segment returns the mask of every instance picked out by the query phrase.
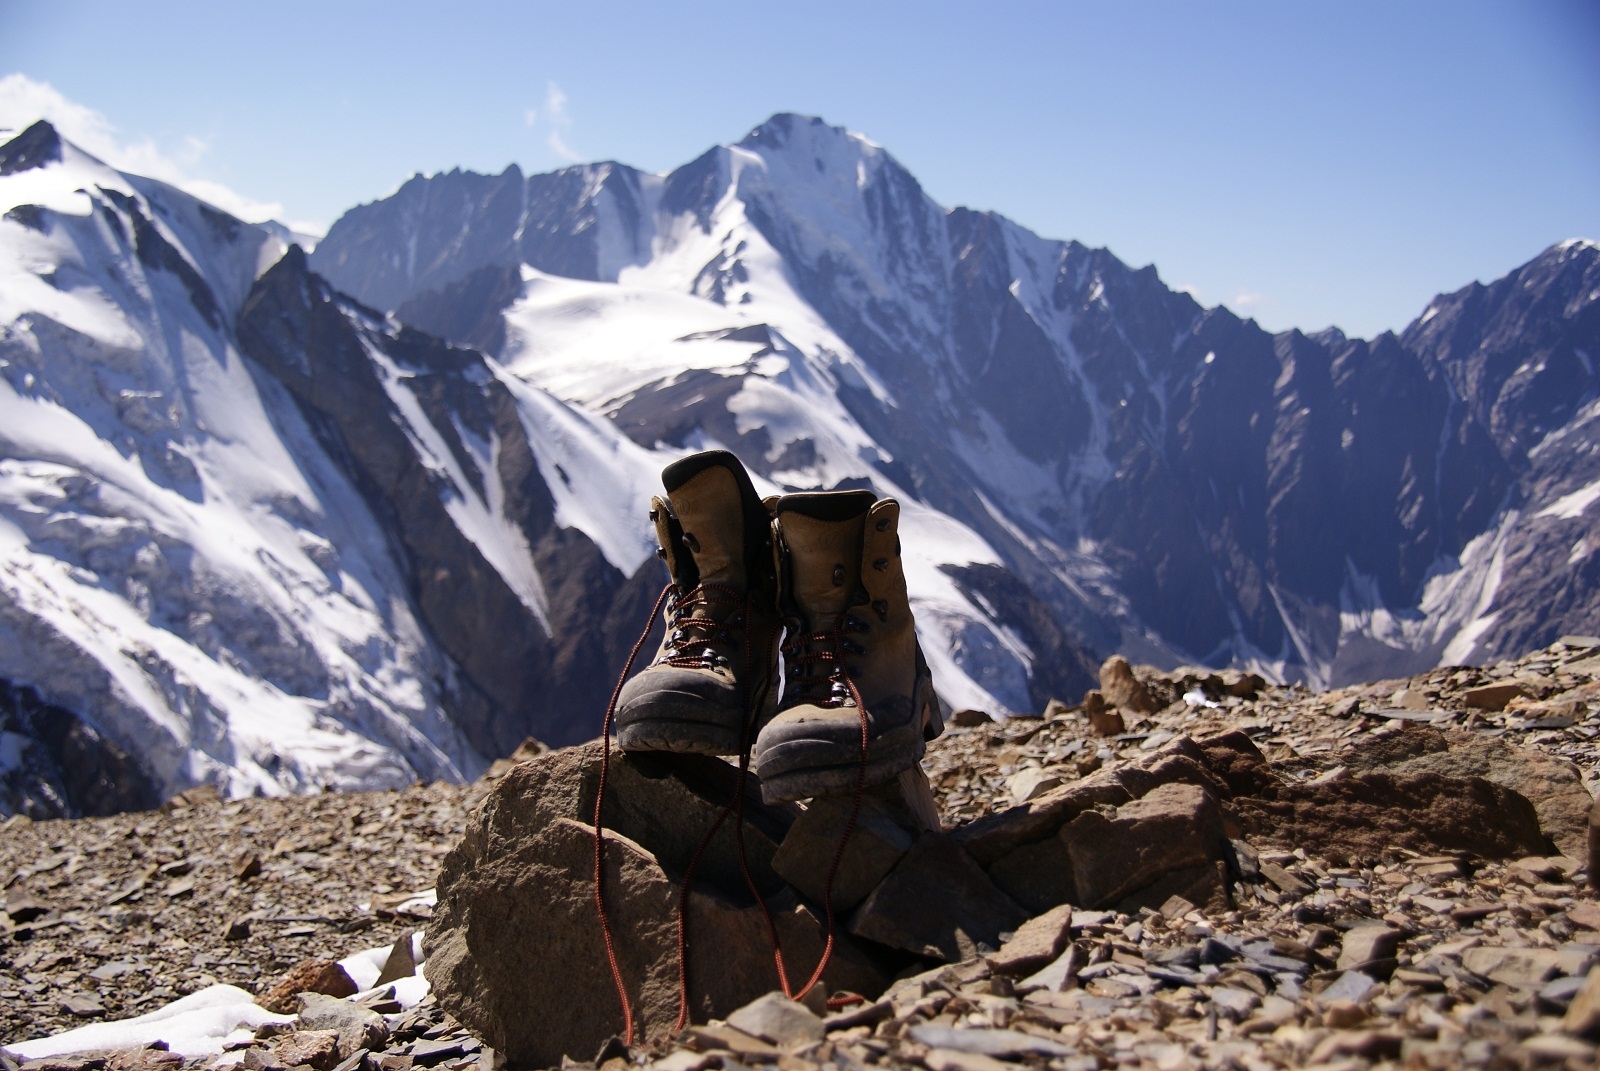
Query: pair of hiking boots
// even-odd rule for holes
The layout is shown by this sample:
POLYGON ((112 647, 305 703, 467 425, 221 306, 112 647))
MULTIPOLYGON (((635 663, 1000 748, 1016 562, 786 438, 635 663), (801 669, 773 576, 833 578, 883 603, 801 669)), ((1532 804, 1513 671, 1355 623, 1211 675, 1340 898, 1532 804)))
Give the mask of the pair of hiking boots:
POLYGON ((927 666, 917 642, 900 557, 898 503, 860 490, 792 494, 761 500, 737 457, 721 450, 692 454, 662 472, 666 496, 654 498, 651 516, 672 581, 666 596, 666 636, 653 663, 625 683, 615 713, 619 746, 626 751, 663 751, 748 756, 766 801, 791 800, 842 794, 888 781, 915 765, 943 725, 927 666))

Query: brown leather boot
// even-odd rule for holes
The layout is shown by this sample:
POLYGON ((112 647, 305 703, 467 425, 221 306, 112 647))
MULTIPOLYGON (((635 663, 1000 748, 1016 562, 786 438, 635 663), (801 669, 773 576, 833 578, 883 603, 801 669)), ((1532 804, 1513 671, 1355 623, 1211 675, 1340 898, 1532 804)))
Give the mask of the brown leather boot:
POLYGON ((865 786, 883 783, 916 764, 925 752, 925 742, 944 731, 928 668, 917 642, 901 561, 898 533, 899 503, 864 490, 785 495, 776 505, 774 524, 782 578, 779 608, 787 631, 783 647, 784 686, 778 712, 758 733, 751 757, 768 802, 848 793, 857 787, 865 751, 865 786))
POLYGON ((665 609, 666 635, 654 662, 627 682, 619 697, 616 713, 618 743, 624 750, 690 752, 721 755, 739 755, 777 699, 773 672, 778 631, 770 518, 740 461, 727 451, 706 451, 675 462, 662 472, 667 498, 654 498, 651 516, 673 581, 665 609))

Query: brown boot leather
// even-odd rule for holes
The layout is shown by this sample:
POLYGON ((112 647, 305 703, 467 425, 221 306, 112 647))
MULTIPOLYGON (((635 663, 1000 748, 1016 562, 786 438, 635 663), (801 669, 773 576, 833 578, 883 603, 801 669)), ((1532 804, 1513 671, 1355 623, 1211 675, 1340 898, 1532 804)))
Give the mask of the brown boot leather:
POLYGON ((618 745, 629 751, 667 751, 725 755, 740 754, 776 701, 773 673, 777 635, 770 519, 740 461, 727 451, 707 451, 677 461, 662 472, 667 497, 654 499, 652 513, 660 546, 673 581, 666 608, 666 635, 653 663, 629 680, 619 696, 616 715, 618 745))
POLYGON ((865 747, 865 785, 885 783, 921 760, 926 741, 942 733, 943 725, 927 665, 918 646, 900 556, 898 532, 899 504, 863 490, 785 495, 776 505, 774 525, 783 577, 780 609, 787 632, 783 646, 784 688, 778 713, 760 730, 751 755, 767 801, 847 794, 857 786, 865 747))

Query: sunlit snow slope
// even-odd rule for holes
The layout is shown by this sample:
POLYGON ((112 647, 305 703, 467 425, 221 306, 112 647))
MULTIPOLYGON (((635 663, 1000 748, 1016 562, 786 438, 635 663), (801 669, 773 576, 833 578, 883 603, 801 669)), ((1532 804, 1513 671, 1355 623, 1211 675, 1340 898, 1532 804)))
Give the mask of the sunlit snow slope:
POLYGON ((939 207, 889 154, 863 137, 809 118, 785 114, 663 176, 603 163, 536 176, 453 173, 414 178, 389 198, 348 212, 313 253, 312 264, 338 287, 426 329, 490 349, 515 376, 609 419, 651 450, 725 444, 782 488, 832 487, 855 481, 917 503, 963 535, 949 545, 924 536, 922 583, 941 582, 967 602, 937 639, 998 707, 1020 709, 1081 688, 1095 657, 1118 650, 1160 662, 1238 663, 1319 685, 1520 651, 1566 632, 1600 629, 1600 577, 1589 576, 1595 521, 1578 497, 1594 439, 1586 409, 1600 384, 1591 356, 1600 351, 1600 246, 1563 242, 1499 282, 1441 296, 1404 335, 1350 340, 1338 332, 1268 334, 1224 308, 1207 309, 1105 251, 1041 238, 999 215, 939 207))

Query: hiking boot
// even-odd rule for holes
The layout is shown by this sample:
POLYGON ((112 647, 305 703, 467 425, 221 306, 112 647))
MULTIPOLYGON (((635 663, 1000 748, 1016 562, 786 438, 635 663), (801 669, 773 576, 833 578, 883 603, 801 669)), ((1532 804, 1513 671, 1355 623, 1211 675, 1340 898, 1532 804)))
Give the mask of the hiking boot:
POLYGON ((619 746, 626 751, 663 751, 739 755, 753 736, 762 712, 770 712, 777 696, 772 679, 777 635, 770 517, 739 460, 727 451, 706 451, 677 461, 662 471, 666 498, 655 497, 651 513, 662 554, 673 580, 665 608, 666 634, 653 663, 628 681, 617 698, 616 721, 619 746))
POLYGON ((851 793, 859 782, 865 749, 865 786, 878 785, 917 764, 928 741, 944 731, 931 677, 916 638, 901 560, 898 534, 899 504, 863 490, 785 495, 775 506, 777 549, 783 573, 780 609, 787 632, 782 649, 784 681, 778 712, 760 731, 752 752, 753 764, 768 802, 851 793))

